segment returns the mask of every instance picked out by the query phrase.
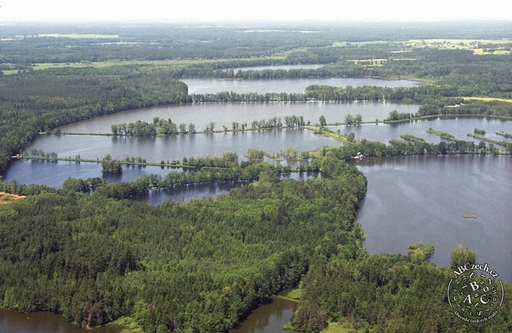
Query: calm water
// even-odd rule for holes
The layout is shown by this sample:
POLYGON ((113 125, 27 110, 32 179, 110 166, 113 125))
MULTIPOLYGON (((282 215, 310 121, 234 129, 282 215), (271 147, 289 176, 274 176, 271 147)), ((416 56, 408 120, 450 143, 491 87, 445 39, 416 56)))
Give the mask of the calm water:
MULTIPOLYGON (((152 205, 158 205, 169 199, 175 201, 180 201, 185 202, 195 197, 200 198, 207 197, 211 195, 220 195, 228 192, 233 188, 239 187, 248 183, 246 182, 219 182, 217 183, 193 184, 184 186, 180 186, 150 191, 139 195, 134 199, 142 202, 146 202, 152 205)), ((315 173, 288 173, 281 175, 281 179, 307 180, 315 177, 319 177, 319 174, 315 173)))
MULTIPOLYGON (((117 159, 123 159, 128 156, 141 157, 153 162, 172 160, 181 160, 185 157, 198 156, 220 156, 226 151, 235 151, 241 160, 249 148, 256 148, 271 152, 280 152, 292 147, 304 151, 327 145, 339 145, 339 142, 323 137, 315 135, 310 131, 294 129, 289 130, 263 131, 259 132, 203 134, 150 138, 131 138, 96 136, 52 135, 40 137, 26 149, 34 148, 48 152, 55 151, 62 157, 74 156, 78 154, 83 158, 100 159, 108 153, 117 159)), ((486 137, 512 142, 512 140, 495 135, 499 131, 511 132, 512 123, 508 121, 480 118, 459 118, 459 119, 420 121, 391 125, 372 125, 330 127, 343 133, 355 132, 357 138, 365 138, 376 141, 387 142, 391 139, 399 139, 401 134, 412 134, 423 138, 428 142, 438 143, 440 138, 425 131, 431 127, 438 130, 447 131, 464 140, 479 142, 479 140, 468 137, 466 133, 472 133, 475 127, 486 130, 486 137)), ((11 166, 3 176, 6 181, 15 180, 27 184, 33 183, 61 187, 63 181, 69 177, 81 178, 102 177, 100 164, 83 163, 79 164, 67 162, 13 161, 11 166)), ((121 175, 107 177, 105 181, 133 181, 139 176, 153 173, 165 176, 170 170, 166 168, 154 167, 129 167, 121 175)))
MULTIPOLYGON (((105 327, 93 330, 77 329, 63 317, 52 313, 46 312, 23 314, 10 310, 0 309, 0 333, 83 333, 87 332, 96 333, 122 333, 122 329, 113 327, 105 327)), ((280 298, 274 297, 271 303, 263 305, 256 309, 242 322, 240 327, 229 331, 232 333, 261 333, 265 332, 280 333, 290 332, 283 329, 283 325, 290 322, 292 314, 298 307, 298 303, 280 298)))
POLYGON ((251 148, 255 148, 270 152, 277 152, 284 151, 288 148, 296 148, 301 151, 310 150, 327 145, 336 145, 340 143, 328 138, 316 135, 312 131, 300 129, 283 129, 283 130, 251 132, 184 135, 151 138, 145 137, 125 137, 54 135, 42 136, 29 146, 27 150, 34 148, 43 150, 47 152, 52 151, 57 152, 60 157, 74 156, 80 154, 82 158, 100 159, 109 152, 114 159, 124 159, 128 156, 141 157, 148 161, 175 160, 181 160, 185 157, 212 156, 220 156, 227 151, 236 152, 240 158, 251 148))
POLYGON ((116 175, 104 175, 101 170, 101 164, 92 163, 54 162, 19 160, 13 160, 9 169, 4 176, 4 181, 10 181, 15 180, 20 183, 25 184, 43 184, 57 188, 61 188, 64 181, 69 177, 86 179, 97 177, 101 178, 108 182, 120 181, 125 182, 133 182, 140 176, 155 174, 165 177, 171 171, 180 171, 181 169, 154 167, 149 166, 145 167, 132 166, 128 167, 124 166, 122 174, 116 175))
POLYGON ((299 64, 297 65, 284 65, 264 66, 242 67, 234 68, 232 69, 235 73, 240 70, 242 71, 257 70, 285 70, 287 71, 297 69, 305 69, 303 70, 315 69, 323 67, 325 65, 315 64, 299 64))
POLYGON ((512 182, 512 156, 449 156, 439 157, 419 156, 410 157, 371 159, 364 160, 358 164, 358 168, 365 174, 368 180, 368 189, 365 201, 357 217, 358 221, 363 225, 366 238, 364 245, 370 253, 396 253, 407 254, 408 245, 421 241, 435 246, 435 254, 431 261, 441 266, 449 266, 451 250, 459 244, 476 252, 478 263, 486 263, 500 273, 499 279, 512 283, 512 208, 510 201, 512 182), (464 218, 463 215, 476 215, 478 218, 464 218))
POLYGON ((298 302, 288 300, 276 297, 272 298, 272 303, 263 305, 255 310, 242 322, 240 327, 230 330, 229 333, 288 333, 292 331, 283 330, 283 326, 289 322, 293 313, 298 308, 298 302))
POLYGON ((426 132, 429 128, 450 133, 459 139, 469 141, 480 142, 480 140, 467 136, 468 133, 473 134, 474 128, 482 129, 486 131, 485 137, 495 140, 512 142, 512 139, 508 139, 498 135, 496 133, 501 131, 512 132, 512 122, 498 119, 476 118, 471 118, 463 117, 455 119, 441 119, 425 120, 395 124, 381 124, 377 125, 371 124, 366 124, 359 126, 334 126, 329 128, 333 131, 340 130, 341 133, 354 133, 356 139, 365 138, 369 140, 387 143, 391 139, 400 139, 400 135, 405 134, 412 134, 423 139, 428 142, 433 143, 439 143, 441 140, 439 136, 426 132))
MULTIPOLYGON (((57 152, 60 157, 73 157, 79 154, 82 158, 93 159, 102 158, 106 153, 111 154, 114 159, 124 160, 127 156, 142 157, 148 161, 159 162, 163 160, 181 160, 185 157, 198 156, 220 156, 227 151, 237 152, 240 160, 250 147, 278 153, 289 148, 296 148, 300 151, 309 151, 327 145, 340 145, 337 141, 313 134, 313 131, 298 129, 254 132, 187 135, 181 136, 149 138, 124 138, 101 136, 52 135, 39 137, 27 150, 34 148, 48 152, 57 152)), ((21 183, 28 184, 44 184, 56 187, 61 187, 63 181, 69 177, 80 178, 103 177, 100 163, 49 162, 20 160, 12 161, 12 165, 3 176, 6 181, 16 180, 21 183)), ((166 168, 154 167, 141 168, 137 167, 131 167, 124 170, 121 176, 110 176, 106 181, 134 181, 138 176, 154 173, 166 176, 170 170, 166 168)))
POLYGON ((3 333, 87 333, 120 333, 123 331, 119 328, 111 327, 105 327, 93 330, 81 329, 76 328, 63 317, 49 312, 45 312, 22 314, 15 311, 0 309, 0 332, 3 333))
POLYGON ((163 106, 125 111, 60 127, 63 132, 76 133, 111 133, 111 126, 115 124, 135 122, 139 120, 152 123, 155 117, 168 120, 170 117, 174 123, 195 124, 197 131, 203 131, 210 122, 215 122, 215 130, 220 130, 225 126, 231 129, 233 120, 241 124, 246 123, 250 128, 252 120, 266 120, 280 116, 283 123, 286 116, 303 116, 305 121, 309 121, 313 124, 318 122, 320 116, 324 115, 328 123, 344 122, 347 114, 355 115, 360 113, 365 121, 373 121, 388 117, 390 112, 394 110, 406 113, 417 113, 419 105, 411 104, 384 102, 368 102, 360 101, 347 103, 323 102, 281 102, 259 103, 199 103, 180 105, 163 106))
POLYGON ((393 87, 412 87, 416 85, 416 82, 407 80, 384 80, 369 78, 320 78, 316 79, 313 78, 309 79, 292 79, 248 80, 218 79, 187 79, 181 80, 189 86, 188 90, 189 94, 199 94, 224 92, 249 93, 257 93, 261 94, 268 93, 279 93, 283 92, 290 93, 300 93, 304 92, 306 87, 312 85, 325 85, 341 87, 353 86, 351 87, 366 86, 393 87))

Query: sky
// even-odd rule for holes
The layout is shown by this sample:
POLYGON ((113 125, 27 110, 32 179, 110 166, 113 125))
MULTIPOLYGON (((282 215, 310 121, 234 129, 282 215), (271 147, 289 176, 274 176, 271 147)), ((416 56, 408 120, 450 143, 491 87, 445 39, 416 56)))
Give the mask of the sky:
POLYGON ((484 1, 466 0, 433 0, 421 1, 399 0, 351 0, 347 1, 331 0, 302 1, 298 0, 264 0, 250 1, 228 0, 89 0, 0 0, 0 22, 15 21, 175 21, 179 20, 194 21, 285 20, 362 20, 385 21, 415 21, 481 19, 503 19, 512 21, 512 0, 488 0, 484 1))

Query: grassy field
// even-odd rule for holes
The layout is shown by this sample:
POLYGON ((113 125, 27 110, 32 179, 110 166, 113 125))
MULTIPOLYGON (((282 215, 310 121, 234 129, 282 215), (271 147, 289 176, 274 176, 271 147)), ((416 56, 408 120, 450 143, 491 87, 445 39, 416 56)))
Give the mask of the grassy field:
POLYGON ((20 196, 7 193, 3 192, 0 192, 0 205, 10 203, 14 201, 19 199, 24 198, 24 196, 20 196))
POLYGON ((442 49, 460 49, 473 50, 475 55, 487 55, 485 54, 503 55, 510 54, 510 51, 503 48, 503 44, 508 46, 512 45, 512 39, 481 40, 467 39, 425 39, 423 40, 410 40, 404 43, 405 46, 414 47, 430 47, 442 49), (497 47, 491 51, 481 47, 482 44, 490 45, 494 45, 497 47))
MULTIPOLYGON (((119 61, 111 61, 89 62, 89 61, 70 63, 39 63, 32 66, 33 70, 43 70, 51 68, 85 68, 89 67, 98 68, 103 68, 112 66, 137 65, 152 65, 157 66, 178 68, 186 66, 213 63, 221 63, 225 61, 230 61, 230 59, 223 60, 207 59, 186 59, 184 60, 141 60, 119 61)), ((281 54, 260 58, 269 60, 284 59, 287 54, 281 54)), ((16 74, 18 70, 4 70, 4 75, 9 75, 16 74)))
POLYGON ((463 97, 464 99, 469 100, 473 100, 490 101, 500 101, 505 102, 512 103, 512 99, 495 98, 491 97, 463 97))
POLYGON ((291 289, 286 295, 280 295, 276 297, 292 301, 297 301, 297 303, 300 299, 301 294, 301 290, 300 287, 296 287, 298 288, 291 289))
MULTIPOLYGON (((512 39, 481 40, 469 39, 416 39, 414 40, 410 40, 399 42, 394 42, 392 43, 398 47, 415 48, 422 48, 426 47, 442 49, 460 49, 473 50, 475 55, 486 55, 490 54, 499 55, 506 55, 511 53, 510 51, 504 48, 509 48, 512 44, 512 39), (492 50, 480 47, 483 45, 491 45, 496 46, 492 50)), ((337 42, 333 43, 333 46, 338 47, 344 47, 349 45, 356 46, 360 46, 374 44, 383 44, 390 43, 387 41, 372 41, 368 42, 355 42, 351 43, 343 42, 337 42)), ((397 50, 396 52, 404 52, 407 50, 397 50)))
POLYGON ((321 333, 347 333, 364 332, 364 330, 363 329, 357 330, 350 328, 352 326, 345 320, 347 319, 342 319, 343 323, 335 322, 330 322, 328 323, 328 327, 322 330, 321 333))

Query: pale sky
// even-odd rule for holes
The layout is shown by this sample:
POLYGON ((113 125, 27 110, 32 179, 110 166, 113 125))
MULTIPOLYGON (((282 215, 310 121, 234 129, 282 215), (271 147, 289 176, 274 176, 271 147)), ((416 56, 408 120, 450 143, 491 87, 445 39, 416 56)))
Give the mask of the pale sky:
POLYGON ((191 21, 248 20, 306 20, 310 19, 339 20, 419 21, 435 20, 488 19, 504 19, 512 21, 512 0, 506 0, 426 0, 422 1, 400 0, 317 0, 313 1, 289 0, 259 0, 255 1, 231 0, 106 0, 0 0, 0 23, 10 21, 143 21, 166 21, 187 20, 191 21))

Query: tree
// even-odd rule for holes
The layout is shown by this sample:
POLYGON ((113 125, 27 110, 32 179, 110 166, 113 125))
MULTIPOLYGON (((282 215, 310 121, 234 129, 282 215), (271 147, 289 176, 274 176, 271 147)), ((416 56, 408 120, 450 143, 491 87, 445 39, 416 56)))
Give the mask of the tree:
POLYGON ((70 177, 64 181, 63 185, 63 189, 66 190, 74 192, 88 192, 89 188, 84 180, 70 177))
POLYGON ((101 165, 102 163, 102 172, 107 173, 113 173, 113 174, 122 172, 122 167, 121 162, 113 159, 112 158, 110 154, 106 154, 102 160, 101 165))
POLYGON ((190 123, 188 125, 188 132, 191 134, 196 134, 196 130, 195 125, 196 124, 190 123))
POLYGON ((451 255, 450 268, 455 270, 456 269, 461 266, 463 266, 468 263, 472 264, 476 262, 476 253, 468 248, 464 248, 459 244, 457 247, 452 250, 451 255))
POLYGON ((320 125, 321 127, 325 127, 327 123, 326 124, 326 119, 324 115, 321 115, 319 118, 320 125))
POLYGON ((439 153, 443 155, 446 155, 447 151, 447 146, 446 142, 443 141, 439 143, 439 153))
POLYGON ((352 126, 350 125, 354 124, 354 118, 351 114, 347 114, 346 118, 345 116, 345 121, 346 125, 352 126))
POLYGON ((355 119, 355 121, 356 125, 360 125, 361 124, 363 120, 362 119, 362 115, 360 114, 356 114, 355 119))
POLYGON ((187 132, 187 125, 185 123, 181 123, 179 126, 180 132, 182 134, 186 134, 187 132))
POLYGON ((117 136, 119 132, 119 130, 118 125, 114 124, 112 124, 111 127, 111 131, 114 136, 117 136))
POLYGON ((486 143, 484 141, 480 141, 478 145, 478 149, 480 150, 480 153, 485 154, 486 148, 486 143))
POLYGON ((394 121, 399 120, 399 114, 397 110, 394 110, 389 113, 389 117, 387 119, 391 121, 394 121))

